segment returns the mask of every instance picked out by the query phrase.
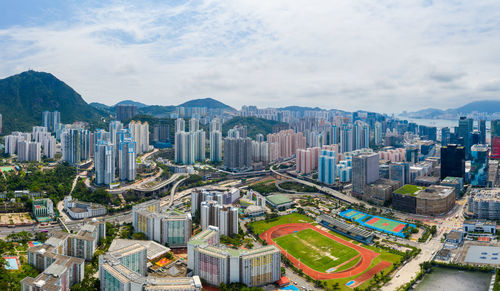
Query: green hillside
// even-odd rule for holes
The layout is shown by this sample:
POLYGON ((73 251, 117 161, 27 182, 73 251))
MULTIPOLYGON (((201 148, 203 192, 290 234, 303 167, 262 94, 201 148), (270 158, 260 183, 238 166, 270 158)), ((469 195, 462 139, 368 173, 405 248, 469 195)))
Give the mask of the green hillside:
POLYGON ((50 73, 29 71, 0 80, 0 112, 3 118, 3 134, 13 131, 31 131, 32 126, 38 125, 42 125, 42 112, 46 110, 52 111, 56 110, 61 113, 61 123, 71 123, 75 121, 84 121, 93 124, 99 124, 105 116, 105 113, 91 106, 85 102, 79 94, 66 84, 58 79, 50 73))
POLYGON ((288 127, 287 123, 271 120, 264 119, 255 117, 235 117, 224 123, 222 127, 224 136, 227 136, 227 131, 237 125, 247 126, 247 136, 255 140, 255 136, 260 133, 265 136, 270 133, 273 133, 273 128, 281 126, 288 127))

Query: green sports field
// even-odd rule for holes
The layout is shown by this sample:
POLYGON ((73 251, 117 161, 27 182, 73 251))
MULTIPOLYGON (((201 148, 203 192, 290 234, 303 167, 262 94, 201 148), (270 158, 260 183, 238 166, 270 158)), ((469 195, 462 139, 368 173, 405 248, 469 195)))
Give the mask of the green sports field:
POLYGON ((337 266, 360 254, 357 251, 335 241, 311 229, 306 229, 274 239, 274 241, 291 255, 298 259, 303 263, 313 269, 321 272, 325 272, 333 267, 337 266))

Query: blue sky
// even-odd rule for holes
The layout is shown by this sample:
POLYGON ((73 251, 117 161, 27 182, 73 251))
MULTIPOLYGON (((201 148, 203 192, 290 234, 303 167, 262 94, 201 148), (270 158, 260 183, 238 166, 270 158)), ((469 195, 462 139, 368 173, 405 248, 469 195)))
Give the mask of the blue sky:
POLYGON ((349 0, 327 1, 308 0, 154 1, 119 1, 30 0, 26 1, 1 1, 0 10, 0 79, 29 69, 50 72, 73 87, 89 102, 112 104, 124 99, 131 99, 149 104, 172 105, 194 98, 212 97, 235 107, 252 104, 264 107, 291 105, 315 106, 352 110, 363 109, 390 113, 431 107, 450 108, 475 100, 500 99, 500 1, 443 1, 349 0))

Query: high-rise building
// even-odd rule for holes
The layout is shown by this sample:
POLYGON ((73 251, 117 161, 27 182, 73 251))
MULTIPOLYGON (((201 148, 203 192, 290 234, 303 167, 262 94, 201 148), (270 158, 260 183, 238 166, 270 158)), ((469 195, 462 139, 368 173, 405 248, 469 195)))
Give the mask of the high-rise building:
POLYGON ((374 138, 374 144, 378 146, 383 144, 383 130, 382 125, 379 121, 375 122, 374 138))
POLYGON ((191 118, 189 121, 189 131, 191 132, 195 132, 199 130, 199 120, 195 118, 191 118))
POLYGON ((222 139, 222 128, 220 120, 218 118, 214 118, 210 124, 210 134, 209 138, 210 148, 210 161, 214 162, 218 162, 222 161, 222 146, 223 148, 222 139))
POLYGON ((42 112, 42 122, 43 126, 47 128, 49 132, 54 132, 58 130, 61 121, 60 120, 60 112, 56 111, 51 112, 49 111, 46 111, 42 112))
POLYGON ((89 159, 91 155, 93 144, 92 140, 93 136, 92 133, 87 130, 71 128, 72 129, 65 129, 62 134, 61 138, 62 150, 62 156, 63 160, 71 164, 76 164, 89 159))
POLYGON ((415 164, 419 162, 419 150, 417 145, 415 144, 407 144, 405 148, 405 161, 411 163, 411 164, 415 164))
POLYGON ((127 121, 133 118, 137 113, 137 107, 136 105, 124 104, 120 104, 116 105, 116 116, 117 120, 122 121, 122 122, 127 121))
POLYGON ((352 129, 348 124, 344 124, 340 129, 340 152, 342 153, 347 152, 351 152, 353 149, 353 133, 352 129))
POLYGON ((109 128, 110 142, 115 145, 119 144, 118 143, 117 140, 117 136, 118 132, 124 128, 122 123, 120 121, 114 120, 109 122, 109 128))
POLYGON ((479 124, 478 128, 480 133, 480 144, 486 144, 486 120, 479 120, 479 124))
POLYGON ((188 269, 192 270, 193 274, 199 277, 211 285, 218 286, 222 283, 226 284, 233 283, 242 283, 250 287, 265 285, 275 282, 281 277, 281 254, 279 248, 273 245, 268 245, 263 247, 245 250, 229 250, 224 246, 219 244, 219 233, 216 227, 210 226, 210 227, 194 236, 188 243, 188 269))
POLYGON ((118 163, 119 179, 122 181, 134 181, 136 176, 136 169, 137 165, 135 149, 135 143, 131 138, 126 138, 126 139, 119 141, 118 148, 118 163))
POLYGON ((318 181, 325 184, 330 185, 334 185, 337 174, 336 173, 336 155, 335 151, 321 150, 318 159, 318 181))
POLYGON ((447 177, 454 177, 465 178, 465 150, 464 146, 459 146, 455 144, 449 144, 449 145, 441 147, 441 174, 440 176, 441 180, 447 177))
POLYGON ((491 123, 491 136, 492 138, 498 136, 500 136, 500 119, 498 120, 492 120, 491 123))
POLYGON ((389 179, 394 181, 398 181, 399 183, 399 187, 401 187, 409 183, 410 183, 410 164, 408 163, 400 162, 398 163, 391 163, 389 166, 389 179))
POLYGON ((17 144, 17 149, 18 161, 21 162, 32 162, 30 161, 39 162, 41 159, 41 144, 38 142, 33 142, 26 140, 20 140, 17 144))
POLYGON ((176 134, 177 132, 181 132, 185 131, 185 120, 182 118, 177 118, 176 121, 175 130, 176 134))
POLYGON ((43 150, 43 155, 48 158, 51 159, 55 158, 56 148, 56 138, 50 135, 42 137, 44 138, 41 141, 42 146, 43 150))
POLYGON ((468 118, 464 117, 460 117, 458 126, 456 129, 456 136, 459 138, 463 139, 462 146, 464 146, 466 159, 470 159, 470 148, 472 145, 473 120, 473 119, 468 118))
POLYGON ((231 236, 234 234, 238 234, 239 229, 238 212, 238 207, 226 206, 217 201, 213 200, 211 201, 205 201, 201 202, 200 211, 200 223, 202 230, 206 229, 210 226, 217 226, 221 235, 231 236))
POLYGON ((109 185, 115 182, 115 172, 114 151, 114 145, 106 141, 101 140, 97 142, 94 155, 95 179, 95 183, 98 185, 109 185))
POLYGON ((376 152, 372 154, 364 154, 353 156, 352 161, 352 193, 354 197, 362 198, 365 191, 366 185, 375 182, 379 177, 379 156, 376 152))
POLYGON ((471 147, 471 157, 470 182, 472 186, 479 186, 484 187, 487 185, 489 164, 488 161, 488 145, 484 144, 476 144, 471 147))
POLYGON ((290 129, 288 130, 283 130, 277 133, 269 134, 267 136, 267 141, 270 143, 277 143, 278 149, 278 158, 286 159, 291 157, 297 153, 297 149, 306 149, 306 139, 301 132, 296 133, 290 129))
POLYGON ((167 124, 163 123, 159 123, 154 125, 153 132, 153 139, 156 143, 157 142, 165 143, 170 141, 170 126, 167 124))
POLYGON ((132 223, 135 231, 138 232, 144 233, 148 239, 153 240, 162 244, 168 244, 168 246, 172 248, 181 247, 186 247, 188 241, 191 236, 192 217, 190 213, 181 213, 160 208, 160 200, 152 200, 133 206, 132 209, 132 223))
POLYGON ((451 141, 451 133, 449 128, 447 127, 445 127, 441 129, 441 145, 444 146, 448 145, 451 141))
POLYGON ((154 290, 171 291, 177 290, 190 291, 202 291, 202 284, 199 276, 187 277, 168 277, 148 276, 148 264, 158 259, 170 250, 169 248, 161 245, 153 241, 146 241, 119 239, 114 239, 107 252, 99 257, 99 278, 101 291, 120 290, 143 290, 150 291, 154 290))
POLYGON ((224 140, 224 166, 229 169, 234 170, 242 170, 251 168, 252 158, 252 140, 249 138, 238 138, 226 137, 224 140))
POLYGON ((84 277, 84 266, 85 260, 91 260, 99 242, 106 236, 106 227, 104 222, 91 222, 82 226, 76 235, 63 232, 53 232, 50 237, 45 243, 28 249, 28 263, 41 272, 36 278, 28 277, 21 280, 21 290, 49 290, 60 291, 69 290, 73 285, 82 281, 84 277))
POLYGON ((149 150, 149 126, 148 122, 140 123, 142 122, 131 121, 128 126, 136 147, 135 150, 136 154, 139 155, 149 150))

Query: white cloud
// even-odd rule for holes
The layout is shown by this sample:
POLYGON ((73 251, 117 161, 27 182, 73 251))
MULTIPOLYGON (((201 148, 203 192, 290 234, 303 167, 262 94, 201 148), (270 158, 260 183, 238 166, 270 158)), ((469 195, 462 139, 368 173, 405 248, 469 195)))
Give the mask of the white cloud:
POLYGON ((360 109, 388 112, 436 107, 449 108, 474 100, 499 98, 490 82, 499 78, 500 4, 496 1, 451 1, 435 3, 427 1, 323 1, 249 0, 207 1, 187 1, 174 5, 159 3, 134 4, 122 1, 99 7, 78 7, 75 18, 37 26, 13 26, 0 30, 0 75, 7 76, 30 68, 52 73, 80 92, 88 102, 95 101, 111 104, 123 99, 132 99, 149 104, 178 104, 190 98, 213 97, 236 107, 246 104, 265 106, 301 105, 353 110, 360 109))

